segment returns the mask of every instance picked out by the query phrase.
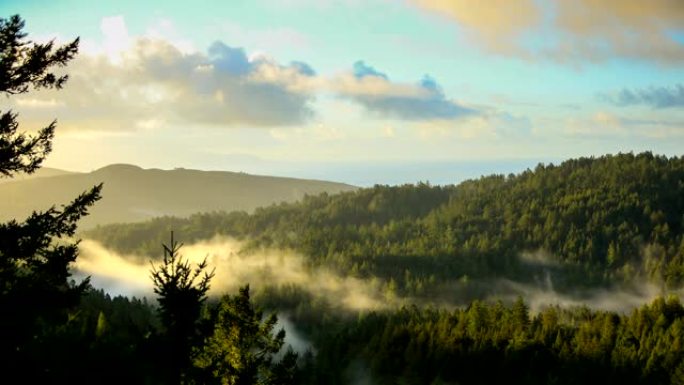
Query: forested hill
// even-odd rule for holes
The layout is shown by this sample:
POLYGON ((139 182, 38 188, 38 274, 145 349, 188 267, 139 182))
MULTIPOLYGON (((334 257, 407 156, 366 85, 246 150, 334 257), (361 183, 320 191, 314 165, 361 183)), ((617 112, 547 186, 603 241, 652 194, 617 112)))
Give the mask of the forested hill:
POLYGON ((140 221, 164 215, 187 216, 197 212, 220 210, 224 211, 241 210, 250 211, 257 207, 285 201, 293 202, 308 194, 332 193, 354 190, 353 186, 333 182, 252 175, 243 173, 181 169, 168 170, 146 169, 131 165, 116 164, 108 166, 89 173, 71 173, 54 170, 39 170, 38 177, 28 178, 21 176, 0 184, 0 221, 25 218, 34 210, 44 210, 55 204, 66 204, 81 192, 95 184, 103 182, 102 199, 80 223, 81 228, 88 228, 100 224, 140 221))
POLYGON ((557 288, 604 285, 645 279, 672 287, 680 285, 684 279, 684 157, 670 158, 644 153, 611 155, 568 160, 559 165, 541 165, 516 175, 493 175, 447 187, 424 184, 397 186, 381 186, 333 195, 308 196, 300 203, 283 204, 257 209, 252 215, 242 212, 197 214, 185 219, 165 217, 137 224, 100 227, 85 234, 116 250, 148 256, 158 255, 159 244, 168 237, 168 230, 174 230, 186 243, 220 234, 249 240, 251 245, 297 250, 307 256, 313 264, 329 266, 343 273, 364 277, 374 276, 394 281, 400 291, 413 294, 425 292, 427 288, 459 278, 463 281, 473 278, 508 278, 520 281, 538 280, 541 273, 552 274, 557 288))

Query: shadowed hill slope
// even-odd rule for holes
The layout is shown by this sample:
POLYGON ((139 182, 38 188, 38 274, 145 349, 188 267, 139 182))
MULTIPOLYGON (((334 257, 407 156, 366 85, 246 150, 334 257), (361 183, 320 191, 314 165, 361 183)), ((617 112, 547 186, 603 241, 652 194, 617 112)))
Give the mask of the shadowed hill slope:
POLYGON ((79 193, 96 184, 104 181, 103 198, 92 210, 91 214, 81 222, 81 229, 101 224, 120 222, 133 222, 159 216, 171 215, 183 217, 198 212, 245 210, 250 212, 257 207, 283 202, 292 202, 300 199, 307 194, 333 193, 354 190, 353 186, 333 182, 252 175, 241 173, 217 171, 204 171, 185 169, 164 170, 156 169, 144 169, 130 165, 117 164, 108 166, 89 173, 52 173, 43 177, 13 180, 0 184, 0 220, 23 219, 33 210, 44 210, 55 204, 65 204, 79 193))

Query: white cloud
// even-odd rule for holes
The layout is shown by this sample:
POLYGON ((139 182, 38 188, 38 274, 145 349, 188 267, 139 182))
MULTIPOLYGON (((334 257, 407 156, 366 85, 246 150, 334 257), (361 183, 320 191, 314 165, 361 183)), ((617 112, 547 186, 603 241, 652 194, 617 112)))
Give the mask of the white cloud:
POLYGON ((308 89, 297 87, 295 83, 308 76, 307 64, 281 65, 274 61, 261 58, 250 59, 243 49, 231 47, 219 42, 214 43, 207 52, 187 52, 167 40, 155 38, 130 38, 123 17, 118 16, 102 19, 102 29, 104 39, 101 45, 93 46, 74 60, 66 69, 71 78, 64 90, 51 90, 32 93, 30 98, 13 98, 9 101, 22 115, 30 124, 41 125, 59 116, 61 130, 124 131, 140 128, 160 128, 165 125, 199 125, 225 127, 240 125, 249 127, 291 125, 305 123, 314 114, 309 105, 313 96, 308 89), (263 74, 276 74, 277 79, 262 79, 263 74))
POLYGON ((131 41, 123 16, 113 16, 111 17, 106 17, 102 19, 100 27, 104 39, 101 48, 103 53, 108 56, 111 61, 119 61, 122 53, 129 48, 131 41))
POLYGON ((445 120, 455 120, 470 116, 478 115, 480 111, 447 98, 441 87, 432 77, 426 75, 416 84, 398 83, 390 81, 390 77, 361 61, 357 61, 354 65, 352 73, 339 76, 330 81, 330 90, 339 95, 350 99, 361 105, 368 111, 376 116, 384 118, 395 118, 412 121, 445 120))

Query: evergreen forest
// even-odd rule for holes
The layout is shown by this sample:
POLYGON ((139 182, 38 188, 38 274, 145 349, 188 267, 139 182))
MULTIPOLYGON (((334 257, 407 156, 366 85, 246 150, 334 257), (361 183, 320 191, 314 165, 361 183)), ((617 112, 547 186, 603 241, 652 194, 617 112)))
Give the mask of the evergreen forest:
MULTIPOLYGON (((684 286, 684 158, 643 152, 576 158, 507 175, 490 175, 452 185, 411 184, 353 189, 346 185, 339 193, 306 195, 303 199, 257 208, 253 211, 205 212, 183 217, 162 216, 143 222, 104 225, 79 231, 79 221, 108 196, 102 184, 94 184, 66 204, 0 223, 0 383, 16 384, 468 384, 684 384, 684 307, 679 298, 684 286), (131 266, 144 266, 149 291, 127 296, 101 286, 77 268, 86 255, 86 242, 95 242, 131 266), (268 259, 278 260, 248 280, 228 283, 224 268, 210 255, 189 255, 195 244, 212 241, 237 243, 236 258, 247 265, 268 259)), ((68 85, 68 63, 77 55, 80 41, 36 43, 28 40, 21 16, 0 18, 0 94, 9 98, 43 89, 59 90, 68 85)), ((51 151, 58 123, 54 120, 34 133, 22 130, 17 112, 0 110, 0 176, 7 179, 36 172, 51 151)))

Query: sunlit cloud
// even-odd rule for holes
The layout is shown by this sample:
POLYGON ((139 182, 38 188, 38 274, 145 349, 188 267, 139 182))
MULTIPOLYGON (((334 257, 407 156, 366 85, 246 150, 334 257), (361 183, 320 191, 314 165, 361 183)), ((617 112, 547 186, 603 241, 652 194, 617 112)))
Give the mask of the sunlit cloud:
POLYGON ((475 2, 464 0, 410 0, 416 6, 455 21, 474 42, 495 53, 528 58, 542 57, 560 61, 579 62, 586 60, 597 61, 624 58, 658 62, 675 65, 684 61, 684 44, 673 36, 673 32, 684 30, 684 3, 678 0, 655 0, 651 1, 631 0, 556 0, 545 2, 530 0, 494 0, 486 2, 475 2))
POLYGON ((306 63, 300 62, 285 66, 259 57, 249 58, 244 50, 217 41, 205 52, 185 52, 167 40, 142 37, 130 38, 122 17, 104 18, 102 25, 104 41, 98 50, 91 48, 78 57, 67 69, 71 79, 64 90, 32 93, 30 97, 13 98, 9 102, 33 123, 37 125, 59 117, 60 129, 70 131, 129 131, 143 128, 152 129, 170 125, 194 125, 224 127, 243 125, 256 127, 265 126, 287 126, 306 122, 314 113, 309 104, 313 97, 306 89, 294 90, 298 77, 308 77, 313 71, 306 63), (264 73, 275 73, 288 83, 260 79, 264 73))
POLYGON ((539 24, 541 19, 541 15, 538 7, 533 0, 494 0, 487 2, 475 2, 464 0, 410 0, 416 5, 424 9, 444 16, 457 22, 464 27, 470 38, 483 45, 488 49, 500 53, 514 53, 519 51, 519 41, 530 28, 539 24))
POLYGON ((122 16, 114 16, 112 17, 107 17, 102 19, 100 27, 104 40, 101 47, 103 52, 111 59, 109 60, 117 61, 123 51, 127 49, 131 42, 127 27, 122 16))
POLYGON ((131 37, 123 16, 106 17, 101 21, 102 42, 88 41, 84 52, 69 66, 70 82, 65 90, 41 92, 11 101, 36 127, 59 116, 61 129, 67 131, 126 132, 140 130, 155 130, 170 126, 263 127, 311 126, 316 113, 313 102, 320 95, 329 95, 351 101, 363 107, 371 116, 382 119, 398 119, 410 121, 450 120, 479 114, 477 110, 447 97, 438 83, 427 74, 417 83, 398 82, 363 61, 357 61, 351 70, 321 76, 310 64, 300 60, 284 64, 264 53, 257 52, 249 53, 243 48, 216 41, 206 51, 198 51, 179 39, 172 23, 164 20, 154 24, 143 37, 131 37))
POLYGON ((458 119, 467 116, 478 115, 479 111, 448 99, 440 86, 432 77, 425 75, 421 81, 416 84, 398 83, 392 82, 388 75, 361 61, 357 61, 354 65, 352 73, 338 77, 335 81, 334 90, 341 96, 349 98, 363 106, 366 110, 378 117, 394 118, 411 121, 440 120, 458 119))

